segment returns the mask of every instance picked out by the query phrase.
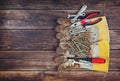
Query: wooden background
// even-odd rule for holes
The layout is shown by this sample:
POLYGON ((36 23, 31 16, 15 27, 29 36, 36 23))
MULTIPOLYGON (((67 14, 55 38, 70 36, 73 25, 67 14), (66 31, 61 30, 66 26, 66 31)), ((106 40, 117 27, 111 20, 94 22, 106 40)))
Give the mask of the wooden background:
POLYGON ((120 28, 120 0, 0 0, 0 81, 120 81, 120 28), (87 4, 88 8, 86 12, 100 11, 102 15, 106 15, 108 20, 110 35, 111 40, 110 41, 111 48, 110 49, 110 60, 109 71, 108 73, 98 72, 86 70, 76 69, 68 69, 65 73, 61 74, 56 71, 56 68, 58 64, 53 61, 53 57, 56 55, 55 50, 58 45, 58 41, 55 37, 56 32, 54 30, 55 26, 57 25, 56 20, 57 18, 62 17, 66 17, 68 13, 73 14, 75 14, 78 10, 83 4, 87 4))

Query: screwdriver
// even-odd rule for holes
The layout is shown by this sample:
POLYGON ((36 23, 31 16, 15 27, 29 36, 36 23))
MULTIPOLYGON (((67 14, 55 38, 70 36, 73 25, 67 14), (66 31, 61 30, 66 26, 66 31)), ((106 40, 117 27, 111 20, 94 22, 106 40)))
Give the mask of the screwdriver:
POLYGON ((83 60, 88 61, 92 63, 103 64, 105 63, 105 59, 103 58, 86 58, 74 57, 67 57, 67 59, 68 59, 81 60, 83 60))

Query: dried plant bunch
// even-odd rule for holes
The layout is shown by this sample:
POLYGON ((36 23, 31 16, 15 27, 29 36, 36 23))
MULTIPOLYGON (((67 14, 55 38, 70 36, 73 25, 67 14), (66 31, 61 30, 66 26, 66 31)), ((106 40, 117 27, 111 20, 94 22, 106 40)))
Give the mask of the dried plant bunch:
POLYGON ((67 50, 68 49, 62 49, 61 47, 57 47, 56 52, 58 54, 65 54, 67 50))
MULTIPOLYGON (((60 39, 59 48, 58 47, 56 51, 58 55, 59 54, 63 54, 62 59, 60 55, 59 60, 59 61, 62 60, 62 63, 59 65, 58 70, 61 72, 70 67, 75 67, 75 64, 73 62, 66 59, 67 57, 71 57, 71 55, 73 55, 74 58, 74 56, 77 57, 84 57, 82 58, 87 57, 91 57, 91 47, 90 47, 92 43, 91 44, 90 37, 90 33, 89 31, 82 33, 80 33, 80 34, 75 36, 74 34, 74 36, 70 36, 69 40, 68 38, 67 40, 64 36, 63 33, 59 33, 58 36, 57 34, 59 41, 60 39), (68 53, 66 53, 66 49, 68 51, 73 50, 71 51, 75 51, 71 53, 73 54, 70 54, 70 52, 68 53), (59 36, 60 34, 61 38, 59 36), (63 40, 65 41, 62 41, 63 40)), ((81 65, 77 66, 79 69, 80 66, 81 65)))
POLYGON ((59 33, 66 32, 67 32, 67 30, 65 26, 63 25, 57 25, 55 29, 56 32, 61 32, 59 33))
POLYGON ((75 55, 74 54, 70 54, 68 50, 69 49, 64 49, 64 50, 60 48, 62 47, 57 47, 56 52, 58 54, 62 56, 66 59, 66 57, 74 57, 75 55))
POLYGON ((64 62, 61 63, 58 67, 58 71, 60 72, 64 72, 65 69, 69 67, 74 66, 74 62, 73 64, 72 60, 68 60, 67 57, 74 57, 74 55, 71 55, 68 50, 67 50, 65 54, 64 55, 64 60, 65 58, 64 62))
POLYGON ((56 63, 57 61, 57 64, 61 65, 59 64, 63 63, 67 61, 67 59, 65 59, 64 55, 60 55, 62 54, 58 55, 53 58, 56 63))
POLYGON ((57 18, 57 23, 61 24, 59 25, 69 26, 71 23, 69 18, 59 18, 58 20, 57 18))
POLYGON ((78 64, 74 64, 76 63, 72 62, 72 60, 68 60, 70 61, 66 61, 62 63, 58 66, 58 70, 59 72, 63 72, 67 69, 76 68, 80 68, 80 65, 78 64))
POLYGON ((68 60, 65 58, 65 54, 67 50, 62 50, 61 47, 57 47, 56 51, 57 55, 53 58, 55 62, 60 63, 60 64, 68 60))
MULTIPOLYGON (((89 38, 82 36, 74 36, 74 38, 70 39, 67 43, 67 44, 69 48, 67 49, 71 50, 71 52, 77 56, 81 57, 82 58, 87 57, 91 57, 91 51, 90 53, 91 49, 90 45, 91 47, 91 41, 90 43, 89 38)), ((84 34, 85 34, 85 33, 84 32, 84 34)))
POLYGON ((69 18, 60 18, 56 21, 60 24, 56 26, 55 31, 59 33, 56 34, 56 38, 59 39, 59 46, 56 50, 56 53, 60 55, 56 60, 59 60, 57 61, 61 62, 58 68, 58 71, 62 72, 61 71, 65 72, 64 71, 64 70, 70 67, 79 68, 80 68, 80 65, 76 64, 74 64, 73 60, 69 59, 66 58, 69 57, 74 57, 87 58, 85 57, 91 58, 92 56, 92 51, 91 47, 92 43, 91 39, 92 39, 91 35, 91 31, 90 29, 88 30, 83 26, 76 27, 78 26, 73 27, 71 26, 72 24, 69 18), (71 31, 73 32, 70 32, 71 31))
POLYGON ((87 14, 83 11, 85 11, 87 7, 87 5, 83 5, 76 15, 74 15, 68 14, 67 18, 61 18, 57 19, 57 23, 60 24, 56 26, 55 31, 57 32, 56 37, 58 40, 59 38, 59 46, 56 50, 57 54, 60 54, 59 59, 59 63, 62 60, 58 67, 58 71, 63 72, 68 68, 72 67, 77 68, 83 68, 92 69, 93 65, 93 58, 91 57, 98 57, 99 55, 99 48, 98 41, 100 41, 99 38, 99 29, 100 28, 96 27, 99 22, 104 19, 100 17, 99 16, 99 12, 95 12, 87 14))
POLYGON ((61 41, 65 41, 70 39, 70 35, 67 33, 57 33, 56 36, 56 38, 60 40, 61 41))
POLYGON ((62 50, 68 50, 68 48, 67 41, 63 41, 65 42, 60 42, 59 44, 59 48, 60 46, 62 50))
MULTIPOLYGON (((70 54, 70 53, 67 49, 66 51, 63 57, 64 57, 64 61, 63 62, 59 64, 58 69, 59 72, 64 72, 64 70, 70 67, 74 67, 75 65, 72 60, 69 59, 68 61, 67 57, 75 57, 75 55, 74 54, 70 54)), ((60 58, 61 58, 61 57, 60 56, 60 58)))

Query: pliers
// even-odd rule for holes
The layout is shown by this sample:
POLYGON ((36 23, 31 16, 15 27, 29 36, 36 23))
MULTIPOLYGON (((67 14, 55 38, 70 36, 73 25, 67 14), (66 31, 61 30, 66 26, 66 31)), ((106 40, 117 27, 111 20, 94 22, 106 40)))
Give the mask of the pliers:
POLYGON ((86 25, 92 25, 97 23, 101 21, 102 19, 103 18, 98 18, 92 19, 90 18, 97 17, 99 14, 99 12, 93 12, 95 13, 91 13, 85 17, 85 18, 80 20, 81 24, 81 25, 85 26, 86 25))
POLYGON ((90 18, 96 17, 100 14, 97 12, 93 12, 95 13, 91 13, 84 18, 82 19, 80 19, 74 23, 69 26, 70 27, 74 27, 83 26, 83 27, 87 25, 92 25, 97 23, 101 21, 102 19, 103 18, 98 18, 100 17, 93 19, 90 18))

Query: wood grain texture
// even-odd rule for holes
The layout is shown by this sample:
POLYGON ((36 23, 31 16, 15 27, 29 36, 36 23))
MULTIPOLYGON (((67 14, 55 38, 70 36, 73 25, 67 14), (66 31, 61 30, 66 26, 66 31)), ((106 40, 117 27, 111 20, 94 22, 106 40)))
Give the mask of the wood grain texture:
POLYGON ((0 13, 0 19, 1 19, 0 23, 1 27, 0 28, 3 29, 52 29, 57 25, 56 20, 57 18, 64 14, 64 13, 61 12, 60 14, 59 11, 41 10, 43 11, 35 10, 1 10, 0 13))
POLYGON ((0 40, 1 38, 0 43, 0 50, 55 50, 57 46, 58 43, 56 42, 58 42, 55 37, 55 33, 54 30, 0 30, 0 40))
MULTIPOLYGON (((55 51, 0 51, 0 59, 37 59, 41 60, 38 58, 44 58, 43 60, 45 61, 47 59, 51 59, 52 62, 53 60, 52 61, 53 57, 57 55, 55 51), (48 57, 50 58, 45 58, 47 57, 48 57)), ((120 50, 110 50, 110 58, 114 58, 119 59, 120 57, 120 53, 119 55, 120 50)))
MULTIPOLYGON (((56 32, 53 30, 0 30, 0 50, 56 50, 57 45, 58 47, 58 42, 59 42, 56 38, 56 32)), ((119 40, 120 30, 110 30, 110 39, 111 37, 110 43, 111 49, 120 49, 120 42, 119 40)))
POLYGON ((120 19, 119 15, 120 11, 120 0, 0 0, 0 81, 120 81, 120 59, 119 61, 120 55, 120 22, 119 24, 120 19), (54 32, 54 29, 57 24, 56 22, 57 18, 64 17, 66 17, 68 13, 69 14, 76 14, 76 13, 84 3, 85 4, 89 7, 88 8, 86 12, 92 12, 97 11, 101 12, 101 14, 106 16, 108 21, 108 25, 110 30, 110 44, 111 48, 110 53, 110 64, 109 66, 110 68, 108 73, 106 73, 91 71, 84 69, 67 69, 67 71, 61 74, 56 71, 56 68, 58 64, 53 61, 54 56, 56 56, 55 50, 58 45, 59 41, 55 38, 56 32, 54 32))
POLYGON ((88 4, 86 5, 90 6, 90 8, 95 8, 93 9, 101 8, 105 7, 106 4, 104 3, 107 1, 103 0, 74 0, 76 1, 72 0, 65 0, 67 1, 61 0, 1 0, 0 3, 0 9, 37 9, 44 10, 42 9, 47 10, 57 10, 55 9, 59 10, 64 9, 62 10, 73 9, 79 9, 80 6, 84 4, 88 4))
POLYGON ((106 2, 106 6, 109 7, 120 7, 120 0, 107 0, 106 2))
POLYGON ((120 11, 120 7, 107 7, 105 8, 104 9, 104 13, 103 11, 104 14, 107 18, 109 29, 114 29, 112 30, 119 29, 120 29, 120 22, 119 24, 120 19, 119 15, 120 11))
MULTIPOLYGON (((39 70, 41 71, 46 70, 56 70, 57 67, 60 62, 58 63, 57 61, 57 63, 52 59, 57 55, 55 51, 23 51, 25 52, 21 51, 1 51, 0 54, 0 70, 18 70, 16 71, 21 70, 21 71, 24 70, 36 70, 34 71, 39 70)), ((119 54, 117 53, 120 52, 119 50, 115 51, 111 51, 111 55, 115 57, 111 57, 110 60, 109 71, 120 71, 120 60, 117 58, 120 58, 119 54)), ((86 70, 84 69, 67 69, 70 70, 77 70, 81 71, 82 70, 86 70)))
MULTIPOLYGON (((56 18, 67 17, 67 14, 76 14, 78 10, 0 10, 0 29, 54 29, 57 24, 56 20, 58 19, 56 18)), ((103 15, 107 16, 108 23, 109 27, 109 29, 120 29, 120 22, 119 24, 120 18, 118 17, 120 12, 120 11, 119 7, 115 8, 108 8, 96 10, 95 9, 91 10, 88 10, 86 11, 87 13, 92 12, 101 12, 101 15, 103 15)))
POLYGON ((113 80, 118 81, 120 80, 119 74, 120 76, 120 73, 118 72, 111 72, 107 73, 97 72, 85 71, 87 72, 82 71, 78 72, 79 71, 71 71, 65 72, 62 74, 60 74, 55 71, 21 71, 23 72, 19 71, 0 71, 0 76, 1 74, 0 79, 2 81, 22 81, 20 80, 25 81, 34 81, 32 80, 37 81, 69 81, 67 80, 72 81, 84 81, 82 80, 89 81, 87 80, 91 81, 95 80, 93 81, 115 81, 113 80), (114 76, 114 77, 111 76, 115 75, 114 76))

